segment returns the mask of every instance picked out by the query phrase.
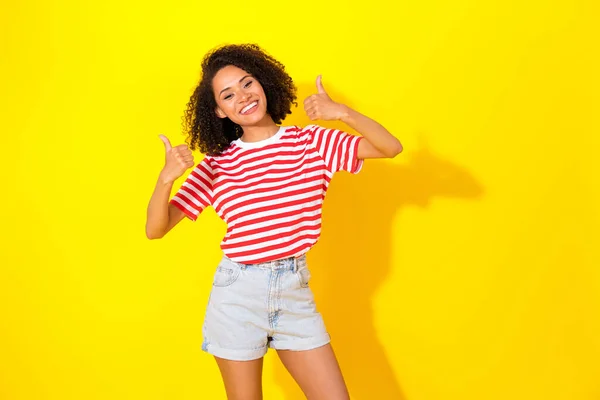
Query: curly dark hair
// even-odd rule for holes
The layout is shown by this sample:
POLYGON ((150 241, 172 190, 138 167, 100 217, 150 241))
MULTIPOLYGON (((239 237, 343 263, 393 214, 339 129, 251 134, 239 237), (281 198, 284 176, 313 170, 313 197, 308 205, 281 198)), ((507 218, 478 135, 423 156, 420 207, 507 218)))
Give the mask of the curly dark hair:
POLYGON ((205 55, 202 64, 202 77, 190 98, 183 119, 184 131, 187 135, 187 141, 191 150, 199 149, 203 153, 210 155, 218 155, 230 146, 231 141, 238 139, 243 133, 242 128, 228 118, 219 118, 215 112, 217 104, 213 92, 212 81, 216 73, 225 66, 232 65, 244 70, 256 78, 264 89, 267 101, 267 112, 276 124, 280 124, 287 114, 291 114, 291 104, 296 105, 296 88, 291 78, 287 73, 284 66, 267 53, 256 44, 241 44, 239 45, 226 45, 212 50, 205 55))

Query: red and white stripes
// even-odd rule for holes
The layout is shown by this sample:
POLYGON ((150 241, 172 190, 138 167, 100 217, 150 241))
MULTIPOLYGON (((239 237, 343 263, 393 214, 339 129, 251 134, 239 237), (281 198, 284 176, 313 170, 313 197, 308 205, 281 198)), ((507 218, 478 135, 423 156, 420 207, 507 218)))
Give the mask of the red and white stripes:
POLYGON ((350 135, 342 131, 322 128, 314 124, 301 129, 297 127, 283 127, 271 138, 255 143, 247 143, 237 140, 223 153, 216 157, 206 156, 194 169, 171 201, 185 213, 188 218, 195 220, 205 207, 212 205, 219 216, 227 223, 227 232, 221 244, 224 254, 235 261, 248 264, 268 261, 303 254, 318 241, 321 230, 321 209, 327 188, 334 173, 341 170, 358 174, 363 164, 356 157, 358 145, 362 137, 350 135))

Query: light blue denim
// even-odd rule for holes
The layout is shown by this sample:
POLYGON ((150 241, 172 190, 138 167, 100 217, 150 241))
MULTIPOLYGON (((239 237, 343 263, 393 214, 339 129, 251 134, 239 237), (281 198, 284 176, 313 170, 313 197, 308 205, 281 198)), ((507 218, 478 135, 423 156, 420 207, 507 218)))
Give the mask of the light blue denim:
POLYGON ((322 317, 316 308, 312 291, 309 287, 310 273, 307 267, 306 254, 295 258, 290 258, 257 264, 244 264, 236 262, 224 256, 218 266, 214 276, 213 287, 209 298, 204 321, 202 350, 221 358, 240 361, 258 359, 265 355, 269 347, 278 350, 308 350, 322 346, 330 342, 330 337, 325 327, 322 317))

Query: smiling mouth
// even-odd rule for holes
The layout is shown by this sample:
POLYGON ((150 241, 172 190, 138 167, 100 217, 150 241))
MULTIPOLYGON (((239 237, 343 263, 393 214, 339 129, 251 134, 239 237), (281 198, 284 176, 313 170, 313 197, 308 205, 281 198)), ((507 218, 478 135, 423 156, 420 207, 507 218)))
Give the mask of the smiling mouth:
POLYGON ((245 115, 253 112, 256 108, 258 104, 258 101, 255 101, 249 104, 240 111, 240 114, 245 115))

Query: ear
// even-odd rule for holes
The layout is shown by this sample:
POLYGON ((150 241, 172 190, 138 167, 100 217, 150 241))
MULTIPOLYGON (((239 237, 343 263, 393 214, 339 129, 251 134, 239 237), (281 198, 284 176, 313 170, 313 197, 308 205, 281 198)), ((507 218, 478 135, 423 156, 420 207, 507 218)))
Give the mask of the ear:
POLYGON ((217 106, 215 109, 215 112, 219 118, 226 118, 226 114, 220 109, 221 108, 217 106))

